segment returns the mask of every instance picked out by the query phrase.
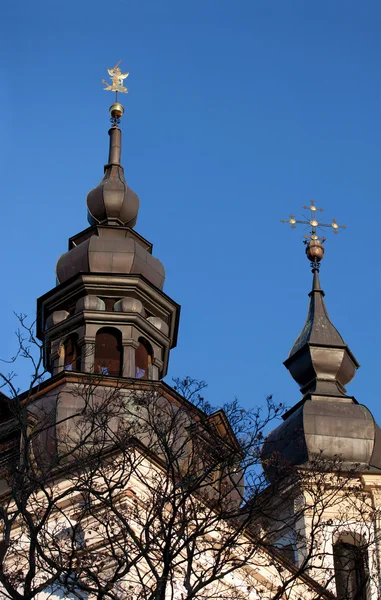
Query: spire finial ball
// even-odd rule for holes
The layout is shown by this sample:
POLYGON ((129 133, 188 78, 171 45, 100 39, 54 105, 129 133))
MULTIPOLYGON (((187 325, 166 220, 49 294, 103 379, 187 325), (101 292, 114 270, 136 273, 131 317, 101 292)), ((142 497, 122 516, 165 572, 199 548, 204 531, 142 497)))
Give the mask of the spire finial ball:
POLYGON ((124 109, 123 105, 117 102, 111 105, 109 110, 110 114, 113 119, 120 119, 124 113, 124 109))
POLYGON ((306 254, 308 259, 313 263, 321 261, 324 255, 324 248, 321 240, 318 239, 317 236, 313 236, 311 240, 310 239, 306 245, 306 254))

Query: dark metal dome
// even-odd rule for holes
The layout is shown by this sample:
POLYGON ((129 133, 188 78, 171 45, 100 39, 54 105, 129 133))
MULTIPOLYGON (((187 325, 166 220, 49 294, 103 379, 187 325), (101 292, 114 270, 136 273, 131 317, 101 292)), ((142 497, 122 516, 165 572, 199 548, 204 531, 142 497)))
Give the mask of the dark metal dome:
POLYGON ((353 399, 347 398, 346 401, 337 402, 324 400, 309 399, 304 401, 289 411, 284 417, 284 422, 269 434, 264 445, 262 455, 262 464, 267 475, 271 480, 281 470, 297 466, 307 466, 314 456, 321 456, 327 460, 327 466, 332 461, 338 461, 341 468, 350 470, 354 468, 381 472, 381 430, 375 422, 371 412, 364 406, 359 404, 353 399))
POLYGON ((355 374, 359 364, 340 334, 330 320, 324 301, 324 293, 320 286, 318 268, 313 268, 313 287, 310 293, 310 304, 306 322, 289 355, 284 364, 301 388, 303 395, 302 400, 284 415, 284 422, 268 435, 265 441, 262 454, 262 465, 270 480, 278 470, 293 466, 307 466, 313 456, 321 455, 330 460, 339 460, 341 468, 353 469, 354 465, 377 472, 381 470, 381 432, 369 410, 347 394, 344 385, 351 381, 355 374))
POLYGON ((109 131, 110 138, 109 161, 105 166, 105 175, 99 185, 90 191, 87 197, 88 219, 92 226, 69 241, 69 250, 60 257, 57 263, 56 272, 58 282, 62 283, 78 273, 140 274, 159 289, 164 288, 165 272, 162 263, 151 254, 152 245, 131 229, 136 224, 139 207, 139 198, 128 186, 124 178, 124 171, 121 165, 121 132, 116 123, 109 131))
POLYGON ((131 190, 127 184, 124 177, 124 170, 120 163, 121 159, 121 131, 116 125, 109 130, 110 140, 109 162, 105 166, 105 172, 102 180, 97 187, 90 191, 87 197, 88 217, 89 224, 107 224, 126 225, 132 227, 136 224, 139 207, 139 199, 136 193, 131 190))

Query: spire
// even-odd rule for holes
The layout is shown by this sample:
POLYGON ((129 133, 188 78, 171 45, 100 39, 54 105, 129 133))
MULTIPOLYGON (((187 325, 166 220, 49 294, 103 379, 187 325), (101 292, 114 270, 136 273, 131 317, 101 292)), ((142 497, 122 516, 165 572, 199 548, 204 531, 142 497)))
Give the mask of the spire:
POLYGON ((309 294, 310 302, 306 322, 301 332, 295 342, 284 364, 289 371, 291 375, 300 386, 304 397, 314 395, 333 397, 342 397, 346 395, 345 385, 352 380, 359 365, 349 348, 338 331, 330 320, 324 300, 324 292, 321 288, 318 269, 314 267, 312 289, 309 294))
POLYGON ((101 182, 93 189, 89 193, 87 197, 88 220, 91 225, 97 224, 129 226, 134 227, 137 221, 137 217, 139 208, 139 199, 137 195, 127 184, 124 177, 124 170, 121 164, 122 133, 118 126, 119 120, 123 113, 123 107, 118 103, 114 103, 110 108, 110 112, 112 116, 113 125, 109 130, 110 141, 108 162, 104 168, 104 176, 101 182), (115 117, 116 113, 121 115, 117 120, 115 117))
POLYGON ((335 464, 339 457, 342 470, 363 469, 377 473, 381 473, 381 432, 369 410, 347 394, 344 386, 354 377, 359 364, 340 334, 329 318, 319 278, 320 263, 324 255, 323 238, 319 238, 317 231, 319 227, 331 227, 335 234, 342 227, 334 220, 329 224, 320 223, 317 219, 316 211, 322 211, 311 202, 310 207, 302 207, 311 210, 311 219, 297 220, 292 214, 286 222, 294 229, 297 222, 311 226, 310 234, 305 237, 306 253, 312 267, 313 277, 308 314, 305 324, 284 364, 300 387, 304 397, 283 415, 283 422, 266 437, 261 458, 266 475, 271 479, 278 476, 280 472, 289 473, 289 467, 298 466, 309 468, 313 457, 322 456, 335 464))
POLYGON ((109 151, 108 166, 110 165, 121 166, 121 147, 122 135, 120 129, 115 124, 109 131, 110 140, 109 151))
POLYGON ((104 166, 104 179, 87 195, 88 220, 92 226, 69 240, 69 250, 60 257, 56 265, 57 282, 62 283, 79 272, 98 273, 119 273, 140 274, 158 288, 162 289, 165 277, 164 267, 159 260, 152 256, 152 245, 140 235, 132 230, 136 223, 139 207, 139 199, 136 193, 129 188, 124 177, 124 170, 121 164, 122 133, 118 126, 124 113, 124 107, 118 100, 118 93, 127 93, 127 88, 122 84, 128 73, 122 74, 118 64, 108 71, 113 83, 108 84, 103 80, 107 91, 113 91, 116 95, 115 101, 109 109, 112 125, 109 131, 109 148, 108 163, 104 166))
POLYGON ((305 397, 314 394, 331 397, 344 397, 346 392, 345 385, 352 380, 359 365, 342 337, 330 320, 324 300, 325 294, 321 287, 319 276, 320 263, 324 255, 324 237, 320 238, 316 232, 318 227, 332 227, 335 233, 342 227, 333 219, 331 225, 318 222, 316 218, 316 211, 323 211, 311 201, 310 207, 302 207, 311 211, 311 216, 309 220, 296 220, 291 214, 289 220, 282 222, 289 222, 294 229, 296 223, 308 224, 312 228, 310 234, 305 237, 306 253, 311 265, 313 277, 309 308, 305 324, 294 344, 287 359, 284 363, 292 376, 299 384, 305 397))
POLYGON ((309 342, 323 345, 338 346, 345 346, 345 342, 337 330, 332 323, 329 317, 324 300, 325 293, 321 288, 318 268, 312 269, 313 275, 312 289, 309 294, 310 300, 309 308, 307 318, 304 326, 300 334, 294 344, 290 352, 289 357, 296 353, 303 345, 309 342))
POLYGON ((108 162, 104 168, 104 177, 97 187, 90 191, 87 197, 88 217, 89 224, 116 225, 134 227, 137 221, 139 206, 139 199, 136 193, 131 190, 124 179, 124 170, 121 163, 122 134, 118 126, 124 113, 124 106, 118 102, 118 93, 128 93, 127 89, 123 84, 124 79, 128 77, 129 73, 122 74, 118 62, 116 66, 107 70, 113 82, 110 84, 103 80, 102 81, 106 86, 105 91, 116 91, 116 100, 109 109, 112 126, 109 130, 110 141, 108 162))
POLYGON ((123 82, 129 73, 121 73, 118 64, 108 71, 112 81, 103 89, 116 93, 115 101, 110 108, 109 151, 102 181, 88 194, 87 201, 90 226, 70 238, 67 251, 62 254, 56 263, 57 287, 45 294, 39 301, 37 324, 38 334, 44 345, 44 365, 54 376, 68 370, 75 370, 81 373, 95 373, 110 377, 159 380, 166 375, 171 350, 176 344, 180 307, 162 291, 165 279, 164 265, 152 254, 152 244, 132 228, 136 222, 139 205, 138 197, 127 185, 121 163, 122 137, 119 124, 125 110, 118 100, 118 94, 128 92, 123 82))

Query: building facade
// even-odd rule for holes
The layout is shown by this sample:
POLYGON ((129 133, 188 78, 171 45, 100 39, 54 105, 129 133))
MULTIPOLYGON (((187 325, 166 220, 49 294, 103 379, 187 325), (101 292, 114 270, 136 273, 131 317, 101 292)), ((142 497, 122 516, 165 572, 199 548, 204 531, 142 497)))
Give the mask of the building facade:
POLYGON ((123 111, 119 103, 111 107, 110 147, 102 181, 87 196, 89 227, 69 239, 68 250, 56 262, 57 285, 37 300, 37 335, 42 344, 44 369, 51 375, 23 393, 1 398, 2 475, 0 488, 2 497, 0 560, 0 581, 2 598, 141 598, 163 600, 192 598, 305 599, 330 598, 374 600, 380 596, 380 548, 381 432, 368 409, 347 393, 345 387, 354 376, 359 363, 329 319, 319 279, 319 266, 323 253, 320 241, 311 239, 306 250, 312 263, 313 281, 307 320, 284 364, 301 388, 302 398, 283 416, 283 422, 264 439, 258 434, 247 447, 223 411, 211 412, 189 381, 181 389, 171 388, 162 381, 167 372, 170 351, 177 343, 180 306, 163 292, 165 274, 163 265, 152 253, 152 244, 135 231, 139 206, 138 196, 127 185, 121 161, 122 135, 118 121, 123 111), (256 469, 261 459, 266 479, 259 486, 256 469), (256 492, 248 498, 249 483, 256 492))

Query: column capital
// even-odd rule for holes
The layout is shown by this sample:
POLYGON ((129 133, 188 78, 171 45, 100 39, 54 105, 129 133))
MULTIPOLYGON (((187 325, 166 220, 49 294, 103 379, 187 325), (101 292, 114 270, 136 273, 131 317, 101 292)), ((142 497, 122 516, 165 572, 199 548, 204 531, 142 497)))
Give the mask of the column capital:
POLYGON ((131 338, 127 339, 123 339, 122 342, 123 348, 130 346, 131 346, 135 349, 137 349, 139 345, 139 342, 131 338))

